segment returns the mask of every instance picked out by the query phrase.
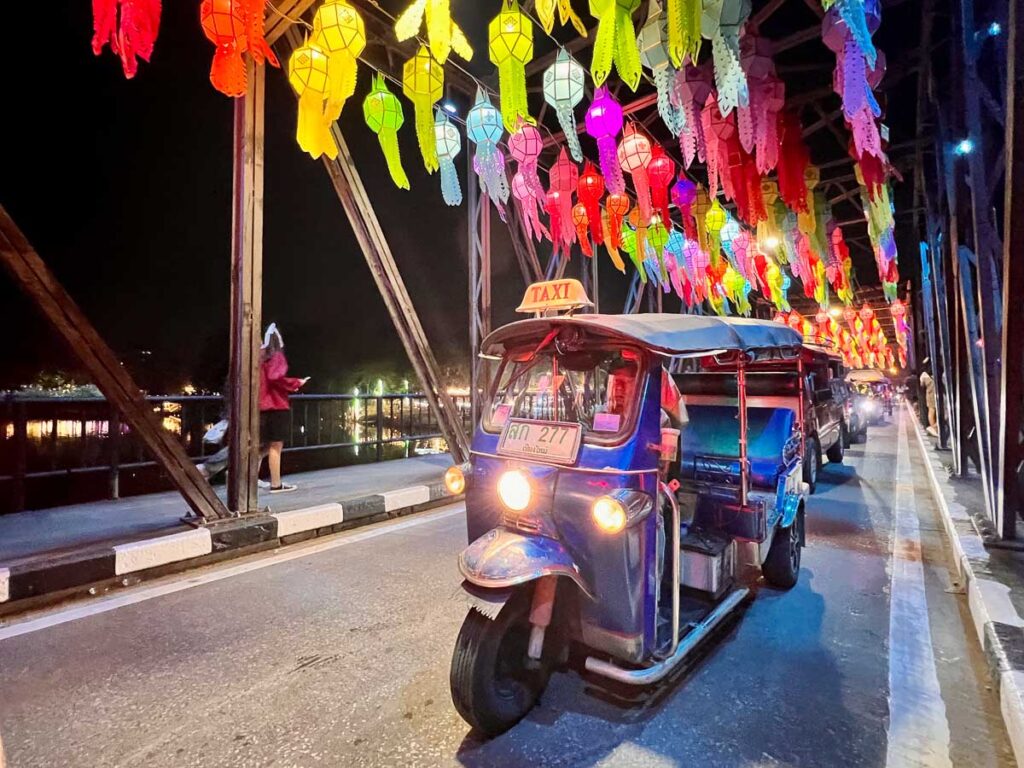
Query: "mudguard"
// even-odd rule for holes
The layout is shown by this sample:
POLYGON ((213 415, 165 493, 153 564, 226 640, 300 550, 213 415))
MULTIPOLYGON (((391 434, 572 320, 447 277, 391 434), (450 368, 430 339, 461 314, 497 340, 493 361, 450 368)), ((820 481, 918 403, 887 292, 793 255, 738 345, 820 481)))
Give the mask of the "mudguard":
POLYGON ((543 576, 551 575, 568 577, 586 594, 592 598, 593 593, 581 576, 572 557, 562 544, 555 540, 544 536, 527 536, 502 528, 494 528, 470 544, 459 556, 459 569, 464 578, 473 585, 490 589, 504 589, 535 580, 543 576))

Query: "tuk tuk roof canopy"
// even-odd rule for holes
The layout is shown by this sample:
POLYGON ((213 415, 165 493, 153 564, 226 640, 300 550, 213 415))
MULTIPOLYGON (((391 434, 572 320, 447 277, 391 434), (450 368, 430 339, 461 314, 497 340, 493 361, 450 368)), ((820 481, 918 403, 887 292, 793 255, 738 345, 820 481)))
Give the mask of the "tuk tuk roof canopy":
POLYGON ((535 318, 511 323, 494 331, 483 341, 482 349, 485 354, 496 354, 510 342, 541 339, 553 330, 565 327, 575 327, 597 336, 625 342, 633 342, 659 353, 671 356, 706 354, 721 351, 750 351, 781 348, 797 349, 803 346, 803 337, 791 328, 772 321, 741 318, 660 313, 642 313, 629 315, 586 314, 535 318))

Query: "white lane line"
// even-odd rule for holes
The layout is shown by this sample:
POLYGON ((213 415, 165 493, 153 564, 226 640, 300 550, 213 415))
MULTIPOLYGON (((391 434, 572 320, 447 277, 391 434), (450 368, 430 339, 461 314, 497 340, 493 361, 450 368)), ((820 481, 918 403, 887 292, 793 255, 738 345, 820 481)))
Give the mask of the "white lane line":
POLYGON ((465 506, 460 502, 456 508, 435 513, 424 513, 393 523, 386 523, 362 532, 296 545, 267 554, 257 555, 257 559, 196 575, 185 575, 177 580, 131 591, 126 593, 91 601, 7 625, 0 625, 0 641, 27 634, 188 589, 259 570, 264 568, 416 527, 463 514, 465 506))
POLYGON ((891 564, 891 593, 889 643, 889 716, 886 763, 887 768, 901 768, 908 766, 935 768, 952 768, 949 752, 950 732, 937 675, 932 644, 913 481, 911 470, 904 412, 899 421, 893 545, 891 564))

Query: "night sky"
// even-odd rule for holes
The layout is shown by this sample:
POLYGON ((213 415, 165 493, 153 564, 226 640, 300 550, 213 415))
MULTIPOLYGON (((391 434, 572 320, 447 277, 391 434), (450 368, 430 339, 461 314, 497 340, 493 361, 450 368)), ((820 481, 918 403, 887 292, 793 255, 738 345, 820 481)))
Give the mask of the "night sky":
MULTIPOLYGON (((215 91, 207 80, 213 49, 199 29, 197 0, 166 2, 153 61, 127 82, 116 56, 91 54, 91 5, 83 0, 43 15, 20 3, 7 10, 8 29, 23 30, 1 52, 5 73, 5 124, 0 199, 47 263, 145 388, 172 392, 188 381, 209 389, 221 388, 227 360, 231 205, 231 100, 215 91)), ((268 73, 264 265, 264 321, 276 320, 283 329, 294 374, 315 376, 310 391, 337 391, 368 370, 401 376, 407 368, 404 353, 322 165, 301 152, 294 141, 295 101, 282 71, 268 73)), ((447 363, 465 366, 467 347, 466 209, 443 206, 437 177, 424 173, 414 138, 411 103, 403 102, 407 122, 400 134, 403 160, 414 190, 405 193, 392 187, 375 137, 364 125, 360 105, 368 87, 369 71, 361 67, 358 92, 347 104, 341 123, 436 354, 447 363)), ((0 275, 0 319, 9 332, 0 352, 0 388, 21 385, 41 371, 77 371, 77 363, 5 273, 0 275)), ((493 217, 495 324, 508 321, 522 288, 502 223, 493 217)), ((486 59, 484 9, 465 5, 457 9, 478 52, 472 68, 481 77, 494 71, 486 59)), ((912 137, 913 77, 900 86, 908 98, 889 99, 894 141, 912 137)), ((605 311, 619 311, 628 283, 602 258, 602 296, 605 311)), ((898 40, 914 22, 914 3, 905 3, 884 24, 875 40, 898 40)), ((774 37, 814 21, 802 3, 785 8, 766 33, 774 37)), ((824 130, 811 147, 813 161, 823 162, 839 151, 824 130)), ((861 253, 856 262, 861 283, 877 283, 872 262, 861 253)), ((916 253, 901 242, 905 262, 914 262, 916 253)), ((832 57, 818 41, 815 57, 832 57)), ((551 46, 538 40, 538 56, 551 46)))

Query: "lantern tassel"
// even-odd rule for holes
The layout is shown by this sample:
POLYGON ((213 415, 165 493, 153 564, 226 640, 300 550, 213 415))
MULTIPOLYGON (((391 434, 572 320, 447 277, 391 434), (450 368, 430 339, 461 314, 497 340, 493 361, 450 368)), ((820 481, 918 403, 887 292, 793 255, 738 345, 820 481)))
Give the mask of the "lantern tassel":
POLYGON ((604 243, 610 258, 617 270, 624 274, 626 273, 626 267, 612 236, 612 231, 610 226, 609 215, 607 211, 603 211, 601 217, 601 223, 604 243))
POLYGON ((607 191, 613 194, 622 194, 625 189, 625 183, 621 167, 618 161, 616 142, 613 137, 605 136, 597 140, 599 152, 599 162, 607 191))
POLYGON ((636 35, 632 20, 632 13, 639 5, 639 0, 627 0, 627 8, 620 5, 619 0, 590 0, 590 11, 599 21, 598 29, 594 44, 591 70, 596 87, 602 85, 610 74, 614 64, 622 80, 634 92, 640 81, 642 67, 639 50, 636 44, 636 35))
POLYGON ((747 81, 740 64, 739 36, 720 32, 712 40, 712 50, 715 78, 719 96, 718 103, 722 115, 726 116, 737 106, 746 106, 749 102, 749 95, 747 81))
POLYGON ((432 105, 428 97, 418 97, 414 99, 415 125, 417 138, 425 168, 430 173, 437 171, 439 167, 435 138, 432 105))
POLYGON ((395 130, 382 130, 378 135, 379 142, 386 161, 392 179, 398 188, 410 190, 410 183, 402 165, 397 134, 395 130))
POLYGON ((660 117, 673 136, 679 137, 686 129, 686 114, 674 105, 672 95, 676 80, 675 71, 668 67, 654 70, 653 76, 658 96, 658 109, 660 117))
POLYGON ((447 158, 440 161, 440 172, 442 195, 446 204, 450 206, 457 206, 461 205, 463 201, 463 197, 457 170, 453 162, 447 158))
POLYGON ((584 159, 579 139, 577 125, 574 112, 570 107, 560 108, 556 111, 557 119, 565 137, 572 158, 577 162, 582 162, 584 159))
POLYGON ((338 149, 329 130, 330 121, 325 115, 322 96, 314 91, 307 91, 299 98, 298 116, 296 138, 300 147, 315 159, 325 154, 332 160, 338 156, 338 149))
POLYGON ((210 76, 211 82, 217 90, 229 96, 236 97, 244 95, 246 91, 246 69, 241 52, 236 44, 232 44, 217 47, 211 67, 210 76))
POLYGON ((680 67, 687 58, 696 65, 702 43, 701 28, 702 3, 698 0, 668 0, 667 7, 669 50, 670 59, 676 67, 680 67))
POLYGON ((504 126, 511 133, 516 132, 520 120, 532 125, 536 122, 529 114, 524 63, 510 56, 498 66, 501 109, 504 126))
POLYGON ((442 63, 446 61, 452 48, 451 34, 453 25, 450 12, 450 0, 431 0, 426 9, 426 23, 427 35, 431 51, 435 59, 442 63))

